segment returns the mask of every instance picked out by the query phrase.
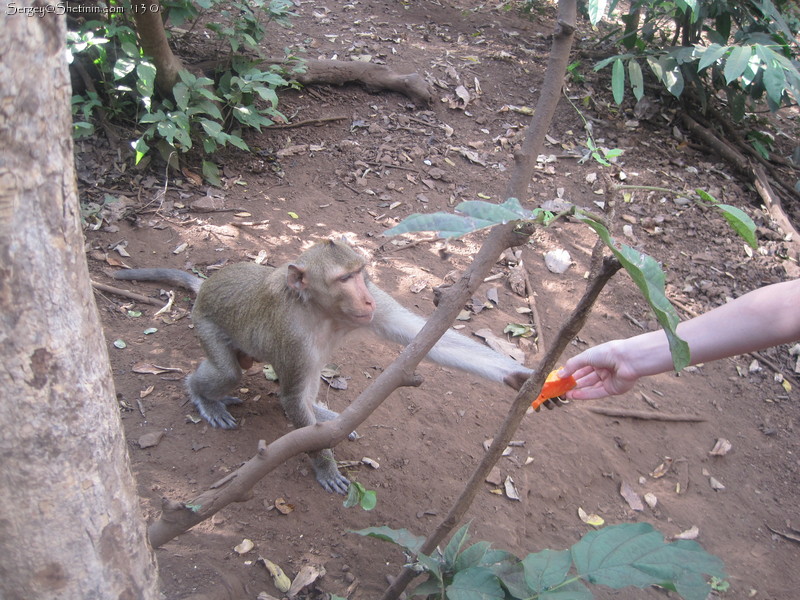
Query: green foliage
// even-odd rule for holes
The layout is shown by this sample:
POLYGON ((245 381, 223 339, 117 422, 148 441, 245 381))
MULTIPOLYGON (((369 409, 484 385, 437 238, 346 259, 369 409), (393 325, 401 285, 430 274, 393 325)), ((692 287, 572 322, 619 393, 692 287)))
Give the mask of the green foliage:
MULTIPOLYGON (((783 3, 780 10, 769 0, 741 3, 724 0, 697 1, 639 0, 628 5, 628 13, 619 16, 624 26, 618 29, 617 41, 627 51, 596 63, 595 71, 612 65, 611 82, 615 102, 622 103, 627 82, 637 100, 644 94, 642 64, 647 64, 655 77, 672 95, 679 98, 689 86, 703 104, 721 90, 727 95, 731 116, 738 121, 744 116, 747 104, 765 98, 771 109, 775 110, 783 104, 800 100, 800 72, 796 67, 797 47, 793 37, 798 25, 797 8, 788 3, 783 3)), ((588 0, 588 14, 593 24, 597 23, 607 12, 613 16, 618 3, 604 0, 588 0)))
MULTIPOLYGON (((156 70, 152 62, 142 54, 127 11, 110 13, 106 21, 88 21, 76 31, 68 31, 68 48, 72 57, 92 66, 98 91, 73 97, 73 131, 76 138, 94 134, 94 115, 100 106, 111 122, 139 129, 132 144, 137 164, 155 147, 170 164, 177 164, 176 157, 198 147, 206 157, 229 144, 245 151, 250 151, 242 136, 243 130, 267 127, 286 118, 278 110, 277 89, 291 85, 277 66, 260 69, 257 61, 232 55, 229 68, 216 75, 215 79, 195 76, 187 71, 179 73, 180 80, 172 89, 172 98, 158 98, 155 93, 156 70)), ((270 21, 287 26, 292 4, 287 0, 253 0, 231 3, 214 0, 175 0, 162 3, 172 24, 182 24, 215 9, 218 13, 208 26, 234 52, 240 49, 258 50, 265 36, 265 27, 270 21)), ((203 176, 212 183, 220 184, 218 167, 205 157, 202 161, 203 176)))
POLYGON ((364 529, 355 533, 388 541, 401 547, 415 559, 413 567, 429 578, 412 591, 412 595, 441 600, 511 600, 515 599, 588 600, 593 595, 584 583, 606 586, 612 588, 660 586, 675 591, 688 600, 705 600, 712 588, 710 581, 719 583, 724 577, 724 567, 719 559, 709 554, 697 542, 680 540, 666 544, 662 534, 644 522, 610 526, 588 533, 567 551, 546 550, 528 555, 521 560, 509 552, 492 549, 488 542, 482 541, 468 546, 468 524, 458 530, 442 552, 438 548, 430 555, 418 554, 423 540, 404 529, 396 530, 385 527, 364 529))
POLYGON ((265 38, 267 25, 272 22, 286 27, 290 26, 290 17, 296 14, 291 11, 292 3, 288 0, 252 0, 231 2, 220 0, 164 0, 160 3, 166 9, 169 20, 177 27, 181 27, 187 22, 194 22, 204 14, 214 13, 216 19, 206 25, 207 29, 214 33, 219 40, 226 44, 233 53, 246 49, 261 54, 261 41, 265 38))
POLYGON ((350 508, 354 506, 360 505, 363 510, 368 511, 374 509, 377 503, 377 493, 373 490, 368 490, 361 484, 357 482, 351 482, 348 488, 348 492, 343 504, 345 508, 350 508))

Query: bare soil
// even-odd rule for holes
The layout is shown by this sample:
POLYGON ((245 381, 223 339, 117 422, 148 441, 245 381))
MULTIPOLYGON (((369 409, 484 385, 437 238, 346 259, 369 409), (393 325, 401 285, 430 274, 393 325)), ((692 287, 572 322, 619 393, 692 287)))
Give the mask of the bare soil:
MULTIPOLYGON (((500 199, 513 164, 512 150, 529 118, 509 106, 534 106, 548 55, 552 14, 526 17, 472 2, 383 2, 299 3, 293 30, 276 31, 275 49, 291 44, 306 49, 310 58, 370 57, 402 73, 417 72, 434 84, 434 104, 420 108, 394 92, 372 94, 357 85, 307 88, 281 94, 281 110, 295 121, 341 116, 344 120, 248 136, 254 155, 231 150, 217 155, 226 182, 223 190, 195 184, 189 176, 165 180, 163 165, 139 172, 123 169, 100 138, 76 146, 82 198, 98 202, 107 192, 123 199, 126 217, 110 215, 99 230, 86 232, 93 278, 109 285, 112 266, 193 268, 205 274, 210 266, 262 257, 273 266, 294 257, 312 242, 343 233, 372 254, 374 279, 406 305, 426 315, 432 311, 432 288, 466 267, 481 241, 480 234, 452 242, 395 240, 380 236, 385 229, 413 212, 448 210, 461 199, 500 199), (466 107, 455 91, 460 84, 470 93, 466 107)), ((512 476, 522 500, 510 500, 488 482, 468 513, 472 536, 521 555, 547 548, 566 549, 592 528, 578 518, 579 507, 612 523, 649 521, 669 538, 697 526, 697 541, 725 562, 731 587, 723 597, 785 600, 797 597, 800 460, 798 384, 787 346, 764 351, 759 370, 749 371, 754 356, 743 356, 644 380, 631 393, 593 405, 694 415, 705 420, 694 423, 616 418, 590 413, 588 401, 528 415, 515 438, 521 442, 498 464, 501 476, 512 476), (634 512, 619 493, 622 482, 658 498, 657 506, 634 512), (708 454, 719 437, 730 441, 733 449, 723 457, 708 454), (775 369, 793 384, 790 392, 775 380, 775 369), (657 467, 672 462, 665 475, 654 477, 657 467)), ((510 389, 425 363, 423 387, 399 390, 359 428, 360 439, 336 447, 338 460, 374 459, 381 466, 348 468, 351 477, 379 494, 375 510, 343 509, 341 497, 328 494, 315 482, 306 456, 291 459, 258 485, 251 501, 235 504, 156 551, 167 599, 211 590, 220 580, 239 581, 253 600, 261 591, 280 596, 257 556, 279 563, 291 578, 306 564, 326 569, 316 589, 354 599, 376 599, 405 560, 398 548, 350 532, 382 524, 426 535, 446 513, 483 453, 483 442, 494 435, 514 394, 510 389), (255 550, 240 556, 233 548, 246 537, 255 543, 255 550), (294 507, 287 515, 273 508, 279 498, 294 507)), ((745 209, 759 224, 759 250, 750 254, 716 214, 660 193, 637 191, 618 203, 615 235, 662 260, 667 273, 668 290, 685 318, 760 286, 796 276, 797 249, 782 241, 749 188, 716 159, 674 137, 669 107, 662 107, 652 122, 630 123, 630 105, 619 115, 602 84, 590 77, 585 83, 569 82, 567 91, 591 120, 598 144, 626 151, 610 173, 632 184, 708 190, 718 199, 745 209)), ((243 380, 237 430, 215 430, 198 420, 181 383, 203 357, 188 318, 155 317, 155 307, 97 293, 143 513, 155 519, 163 497, 187 502, 252 456, 260 439, 271 441, 290 429, 277 400, 277 387, 256 369, 243 380), (133 373, 136 363, 151 363, 181 370, 157 375, 133 373), (164 433, 158 445, 141 448, 142 434, 164 433)), ((584 288, 593 240, 583 225, 567 221, 539 231, 519 253, 536 291, 534 306, 543 324, 538 341, 548 344, 584 288), (542 254, 558 247, 568 250, 574 264, 561 276, 547 271, 542 254)), ((580 115, 563 99, 545 152, 557 158, 540 164, 526 207, 559 197, 588 208, 604 200, 600 166, 568 156, 586 139, 580 115)), ((620 273, 603 294, 589 324, 567 351, 570 356, 593 344, 655 328, 655 322, 628 276, 620 273)), ((347 390, 324 389, 321 399, 340 411, 397 355, 397 348, 365 336, 356 338, 333 357, 347 379, 347 390)), ((498 304, 459 324, 465 336, 485 327, 500 335, 507 323, 530 320, 515 310, 528 304, 508 288, 509 262, 501 261, 478 295, 497 289, 498 304)), ((658 598, 670 595, 656 589, 615 592, 594 587, 597 598, 658 598)), ((191 309, 190 293, 177 290, 176 307, 191 309)), ((129 289, 156 296, 156 285, 130 284, 129 289)), ((791 129, 790 115, 777 117, 779 125, 791 129)))

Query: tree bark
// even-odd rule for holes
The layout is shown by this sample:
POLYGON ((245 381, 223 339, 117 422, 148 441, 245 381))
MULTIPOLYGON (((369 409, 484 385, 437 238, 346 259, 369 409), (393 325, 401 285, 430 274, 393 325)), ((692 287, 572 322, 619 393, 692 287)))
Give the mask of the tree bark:
MULTIPOLYGON (((0 597, 9 600, 61 598, 146 600, 158 598, 157 575, 153 554, 146 543, 145 530, 129 465, 102 330, 92 296, 83 248, 71 139, 70 90, 64 43, 66 32, 64 17, 51 14, 35 17, 13 12, 5 1, 4 22, 0 30, 0 80, 4 83, 0 108, 0 388, 3 392, 0 419, 0 566, 0 597)), ((33 2, 17 2, 15 7, 34 8, 33 2)))
POLYGON ((173 88, 179 79, 178 75, 179 71, 184 69, 183 63, 176 57, 169 46, 161 15, 162 8, 158 0, 147 0, 143 2, 133 2, 132 7, 137 33, 143 52, 152 59, 157 70, 155 85, 160 95, 165 98, 171 98, 173 88))

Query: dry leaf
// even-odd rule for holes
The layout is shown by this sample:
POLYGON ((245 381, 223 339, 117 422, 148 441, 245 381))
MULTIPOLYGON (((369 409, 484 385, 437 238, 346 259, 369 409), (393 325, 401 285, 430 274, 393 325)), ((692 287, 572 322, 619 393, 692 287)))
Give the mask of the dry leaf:
POLYGON ((579 518, 584 522, 595 527, 601 527, 604 523, 604 519, 596 514, 588 514, 579 506, 578 511, 579 518))
POLYGON ((507 476, 504 482, 504 486, 505 494, 509 499, 513 500, 520 501, 520 497, 513 480, 510 476, 507 476))
POLYGON ((144 398, 151 394, 154 390, 154 385, 152 385, 145 389, 140 391, 139 396, 140 398, 144 398))
POLYGON ((650 473, 651 477, 656 478, 660 478, 664 476, 668 473, 671 468, 673 461, 673 459, 669 457, 665 457, 664 462, 661 463, 654 471, 650 473))
POLYGON ((724 438, 718 438, 713 448, 709 453, 714 456, 724 456, 732 449, 732 445, 730 441, 724 438))
POLYGON ((275 499, 274 505, 275 509, 281 514, 286 515, 294 511, 295 508, 293 504, 287 503, 283 496, 275 499))
POLYGON ((265 567, 273 578, 273 582, 277 589, 283 593, 288 592, 291 586, 291 581, 285 574, 279 565, 263 557, 259 556, 256 562, 261 562, 265 567))
POLYGON ((378 469, 379 467, 379 463, 373 459, 372 459, 368 457, 364 457, 361 459, 361 463, 366 465, 374 469, 378 469))
POLYGON ((319 578, 325 575, 326 571, 323 567, 317 567, 310 565, 305 565, 300 571, 292 582, 287 594, 289 598, 293 598, 305 588, 313 583, 319 578))
POLYGON ((637 511, 641 511, 645 508, 641 499, 628 482, 623 481, 620 487, 620 494, 626 501, 632 510, 637 511))

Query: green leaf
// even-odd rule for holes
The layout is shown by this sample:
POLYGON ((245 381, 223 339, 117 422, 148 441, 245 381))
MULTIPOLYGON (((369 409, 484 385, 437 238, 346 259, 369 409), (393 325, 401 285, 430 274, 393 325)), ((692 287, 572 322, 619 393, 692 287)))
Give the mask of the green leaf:
POLYGON ((135 152, 135 164, 138 165, 142 158, 146 155, 149 150, 149 146, 145 142, 143 138, 139 138, 132 146, 135 152))
POLYGON ((755 233, 756 226, 750 217, 740 209, 726 204, 721 204, 709 193, 702 189, 697 189, 696 192, 702 201, 712 205, 720 211, 733 229, 741 237, 755 250, 757 247, 757 241, 755 233))
POLYGON ((528 324, 510 323, 504 328, 503 333, 509 333, 515 337, 520 337, 527 338, 533 336, 535 332, 532 326, 528 324))
POLYGON ((444 560, 447 565, 454 565, 457 557, 463 546, 467 541, 469 537, 468 533, 469 527, 469 522, 460 528, 452 537, 450 541, 447 545, 444 551, 444 560))
POLYGON ((446 588, 447 600, 502 600, 506 598, 505 593, 500 584, 498 579, 491 570, 485 567, 473 567, 456 573, 451 584, 446 588))
POLYGON ((463 550, 456 558, 454 567, 456 571, 464 570, 471 567, 480 566, 488 566, 484 560, 489 552, 492 543, 486 541, 480 541, 463 550))
POLYGON ((114 78, 118 80, 124 77, 135 69, 137 61, 129 57, 120 57, 115 63, 113 70, 114 78))
POLYGON ((157 71, 154 65, 151 63, 142 61, 136 67, 138 80, 136 86, 138 91, 141 95, 149 98, 153 95, 155 79, 157 71))
POLYGON ((748 66, 752 52, 752 46, 733 46, 731 52, 726 61, 723 73, 727 84, 739 78, 744 73, 748 66))
POLYGON ((530 554, 522 560, 526 583, 533 592, 540 593, 564 582, 572 564, 572 558, 569 550, 555 551, 549 549, 534 554, 530 554))
POLYGON ((612 69, 612 91, 614 99, 617 105, 621 104, 624 98, 625 72, 624 65, 621 59, 618 58, 613 64, 612 69))
POLYGON ((348 488, 348 492, 343 504, 345 508, 350 508, 357 505, 361 506, 363 510, 371 510, 376 507, 377 497, 375 490, 368 490, 361 484, 357 482, 351 482, 348 488))
POLYGON ((591 24, 595 26, 604 15, 606 10, 607 0, 589 0, 587 4, 587 9, 591 24))
POLYGON ((662 80, 668 91, 676 97, 680 97, 681 94, 684 88, 684 80, 683 75, 677 63, 673 58, 662 63, 664 67, 662 80))
POLYGON ((242 150, 249 152, 249 148, 245 142, 239 137, 235 135, 229 135, 229 142, 234 146, 242 150))
POLYGON ((417 536, 411 533, 406 529, 401 529, 397 530, 384 526, 367 528, 352 532, 362 536, 371 537, 396 544, 412 554, 416 554, 419 550, 426 539, 421 536, 417 536))
POLYGON ((411 597, 419 597, 426 598, 430 596, 433 597, 444 597, 444 591, 442 582, 433 575, 431 574, 427 580, 415 587, 409 595, 411 597))
POLYGON ((348 489, 347 494, 343 502, 343 506, 346 508, 351 508, 359 504, 360 496, 361 495, 358 488, 360 486, 363 491, 363 485, 351 481, 348 489))
POLYGON ((217 165, 211 161, 203 160, 202 163, 202 170, 204 178, 208 181, 214 186, 221 187, 222 183, 219 174, 219 169, 217 165))
POLYGON ((366 511, 369 511, 375 508, 377 504, 377 494, 375 490, 365 490, 362 496, 360 504, 362 509, 366 511))
POLYGON ((534 217, 533 212, 523 209, 516 198, 510 198, 501 204, 497 204, 483 201, 466 201, 462 202, 455 207, 456 212, 481 220, 491 221, 495 224, 505 223, 516 220, 523 219, 530 219, 534 217))
POLYGON ((706 48, 696 47, 696 50, 699 56, 698 66, 697 68, 698 72, 703 70, 715 63, 728 52, 730 46, 721 46, 715 43, 710 45, 706 48))
POLYGON ((179 82, 173 87, 173 94, 178 108, 185 111, 189 107, 190 91, 188 87, 185 83, 179 82))
POLYGON ((437 232, 439 236, 445 238, 461 236, 483 228, 491 227, 494 223, 490 221, 484 221, 447 213, 436 213, 424 214, 416 213, 407 217, 395 226, 383 233, 388 236, 398 235, 403 233, 428 231, 437 232))
POLYGON ((119 45, 125 55, 131 58, 139 58, 140 54, 139 49, 136 44, 130 41, 124 41, 119 45))
POLYGON ((628 63, 628 75, 630 80, 630 84, 635 98, 638 101, 644 96, 644 86, 643 75, 641 67, 636 59, 631 59, 628 63))
POLYGON ((209 136, 215 137, 222 132, 222 126, 220 123, 206 119, 199 119, 200 125, 209 136))
POLYGON ((579 576, 594 584, 604 585, 617 589, 628 586, 645 587, 652 585, 672 585, 685 600, 704 600, 712 589, 706 578, 713 576, 721 579, 725 577, 723 563, 716 557, 709 554, 695 542, 682 540, 665 544, 663 535, 646 523, 628 523, 608 527, 588 533, 571 548, 572 557, 579 576))
POLYGON ((624 244, 617 244, 604 225, 584 213, 576 212, 575 217, 592 228, 620 262, 631 277, 650 306, 667 336, 675 370, 679 371, 690 364, 690 352, 688 344, 678 336, 676 330, 679 320, 678 314, 665 295, 665 275, 655 259, 624 244))
POLYGON ((714 207, 722 212, 723 216, 738 235, 742 237, 751 248, 757 249, 757 241, 755 233, 756 225, 749 216, 739 208, 725 204, 715 204, 714 207))

